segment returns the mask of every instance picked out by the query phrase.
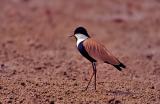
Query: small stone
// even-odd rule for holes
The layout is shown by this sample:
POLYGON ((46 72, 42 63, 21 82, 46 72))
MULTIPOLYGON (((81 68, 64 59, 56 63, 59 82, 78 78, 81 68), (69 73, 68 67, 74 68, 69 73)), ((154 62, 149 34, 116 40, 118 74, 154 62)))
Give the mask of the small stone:
POLYGON ((153 54, 149 54, 145 56, 147 57, 146 58, 150 60, 152 60, 153 56, 153 54))
POLYGON ((62 100, 64 99, 61 97, 57 99, 62 100))
POLYGON ((71 79, 74 81, 77 79, 73 78, 71 79))
POLYGON ((67 72, 64 72, 63 75, 67 75, 67 72))
POLYGON ((13 97, 10 97, 10 99, 13 99, 13 97))
POLYGON ((152 85, 151 89, 155 89, 154 85, 153 87, 152 85))
POLYGON ((23 100, 21 100, 20 103, 21 104, 23 103, 23 100))
POLYGON ((78 86, 78 84, 76 83, 74 83, 74 86, 78 86))
POLYGON ((121 104, 121 101, 117 100, 116 99, 115 104, 121 104))
POLYGON ((115 18, 117 19, 112 20, 117 23, 121 23, 125 21, 124 20, 120 18, 115 18))
POLYGON ((4 68, 6 66, 3 64, 1 64, 1 68, 4 68))
POLYGON ((36 67, 33 69, 37 70, 41 70, 43 68, 41 67, 36 67))
POLYGON ((115 98, 111 99, 108 101, 108 104, 114 104, 115 98))
POLYGON ((25 87, 27 85, 23 82, 20 84, 25 87))
POLYGON ((30 2, 30 0, 21 0, 24 2, 30 2))
POLYGON ((54 67, 57 68, 61 67, 62 66, 58 65, 56 66, 54 67))
POLYGON ((0 85, 0 90, 3 89, 2 85, 1 87, 0 85))
POLYGON ((50 101, 50 104, 55 104, 55 102, 54 101, 50 101))
POLYGON ((12 75, 14 75, 18 72, 16 70, 13 70, 12 75))
POLYGON ((8 103, 12 103, 11 99, 10 101, 9 99, 8 103))

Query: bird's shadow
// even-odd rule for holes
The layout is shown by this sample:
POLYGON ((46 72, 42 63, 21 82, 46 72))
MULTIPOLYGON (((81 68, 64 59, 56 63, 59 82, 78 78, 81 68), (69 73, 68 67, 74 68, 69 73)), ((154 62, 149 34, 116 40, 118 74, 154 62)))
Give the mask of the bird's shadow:
POLYGON ((134 93, 130 91, 126 91, 116 90, 112 91, 114 90, 108 90, 110 91, 106 91, 107 96, 108 95, 120 96, 124 95, 123 96, 133 95, 134 93))

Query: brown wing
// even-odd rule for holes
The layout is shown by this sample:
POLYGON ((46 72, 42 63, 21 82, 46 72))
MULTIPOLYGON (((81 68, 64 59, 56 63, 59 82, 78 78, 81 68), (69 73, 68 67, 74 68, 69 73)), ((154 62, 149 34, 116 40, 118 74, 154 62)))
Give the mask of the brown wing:
POLYGON ((90 56, 91 54, 91 57, 95 58, 93 59, 98 59, 103 61, 104 62, 114 65, 119 65, 120 63, 117 58, 114 57, 103 45, 96 41, 91 38, 88 39, 83 42, 83 44, 86 50, 89 54, 90 56))

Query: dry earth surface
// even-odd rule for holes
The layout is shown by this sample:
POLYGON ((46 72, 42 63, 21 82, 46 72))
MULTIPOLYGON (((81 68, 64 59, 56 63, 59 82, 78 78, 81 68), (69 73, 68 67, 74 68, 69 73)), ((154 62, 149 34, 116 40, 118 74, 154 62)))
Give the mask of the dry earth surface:
POLYGON ((160 104, 160 0, 0 0, 0 104, 160 104), (91 36, 101 42, 116 56, 124 63, 128 66, 121 73, 109 64, 98 63, 97 88, 95 92, 93 83, 90 85, 88 90, 84 92, 82 90, 86 87, 89 78, 92 72, 92 67, 90 63, 77 52, 75 38, 68 38, 68 35, 73 34, 74 29, 81 25, 87 28, 91 36))

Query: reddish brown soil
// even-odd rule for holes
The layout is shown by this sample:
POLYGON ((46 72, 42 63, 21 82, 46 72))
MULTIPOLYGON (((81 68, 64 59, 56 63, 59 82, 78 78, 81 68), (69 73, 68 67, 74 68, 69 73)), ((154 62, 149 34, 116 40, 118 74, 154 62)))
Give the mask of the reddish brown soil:
POLYGON ((60 104, 160 104, 160 0, 0 0, 0 102, 3 104, 60 104), (99 63, 97 67, 98 71, 97 80, 97 91, 94 91, 93 81, 87 92, 81 92, 86 86, 89 78, 92 72, 91 64, 77 52, 75 39, 69 38, 67 36, 73 33, 74 29, 80 25, 86 27, 93 38, 95 38, 100 41, 116 56, 128 67, 121 72, 110 65, 101 63, 99 63))

